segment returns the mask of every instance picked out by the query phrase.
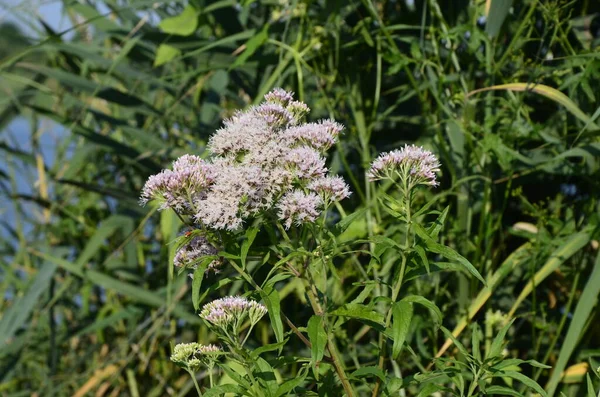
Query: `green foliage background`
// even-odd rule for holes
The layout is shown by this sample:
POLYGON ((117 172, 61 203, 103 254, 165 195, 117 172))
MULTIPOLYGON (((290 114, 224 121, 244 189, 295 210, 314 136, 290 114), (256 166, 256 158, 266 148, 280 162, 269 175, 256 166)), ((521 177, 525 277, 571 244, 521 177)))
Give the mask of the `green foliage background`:
MULTIPOLYGON (((6 130, 0 134, 0 193, 2 197, 0 295, 0 396, 84 396, 183 396, 194 387, 189 379, 168 361, 171 341, 208 340, 207 332, 193 311, 188 278, 175 276, 170 261, 181 224, 170 212, 158 215, 137 203, 144 180, 184 153, 202 154, 208 138, 233 111, 257 102, 276 85, 292 90, 314 110, 310 117, 332 117, 347 126, 343 138, 330 157, 331 168, 345 177, 355 194, 343 204, 346 213, 366 208, 343 236, 346 240, 377 235, 394 236, 394 225, 377 204, 382 191, 365 182, 364 170, 378 153, 410 142, 425 146, 438 155, 443 166, 440 187, 422 196, 438 209, 451 205, 441 238, 470 261, 488 280, 488 290, 468 274, 445 272, 453 266, 432 257, 432 274, 412 274, 414 293, 426 296, 442 308, 445 326, 469 346, 471 322, 483 322, 488 309, 518 316, 508 336, 508 354, 549 364, 554 369, 528 372, 552 394, 589 395, 585 373, 598 391, 600 359, 598 225, 600 182, 600 155, 598 89, 600 82, 600 4, 589 1, 416 1, 326 0, 153 2, 151 0, 64 2, 64 11, 74 24, 72 40, 44 25, 42 40, 26 40, 7 24, 0 36, 0 125, 4 128, 17 117, 26 117, 31 127, 28 145, 21 147, 6 130), (42 154, 41 140, 50 119, 65 128, 50 158, 42 154), (22 193, 17 184, 31 184, 32 192, 22 193)), ((406 341, 413 353, 404 351, 400 371, 407 376, 422 372, 444 343, 446 337, 434 328, 427 310, 419 311, 406 341)), ((335 286, 334 303, 359 292, 352 260, 366 260, 359 253, 340 264, 341 281, 335 286)), ((304 298, 292 284, 280 292, 283 307, 306 323, 304 298)), ((370 352, 349 334, 343 349, 363 358, 370 352)), ((240 282, 222 288, 222 294, 239 292, 240 282)), ((260 331, 264 341, 270 340, 268 323, 260 331)))

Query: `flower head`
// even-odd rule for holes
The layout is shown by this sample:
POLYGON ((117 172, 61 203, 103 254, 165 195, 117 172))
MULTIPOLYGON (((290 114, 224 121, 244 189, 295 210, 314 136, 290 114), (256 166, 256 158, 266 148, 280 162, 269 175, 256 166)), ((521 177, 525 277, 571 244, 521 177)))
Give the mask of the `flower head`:
MULTIPOLYGON (((176 253, 174 259, 174 265, 177 267, 196 268, 200 260, 205 257, 217 255, 218 251, 204 236, 195 236, 190 241, 179 248, 176 253)), ((219 259, 215 259, 208 264, 207 271, 212 269, 216 274, 223 261, 219 259)))
POLYGON ((325 151, 335 144, 339 135, 343 129, 342 125, 332 120, 324 120, 317 123, 307 123, 289 128, 285 132, 286 137, 294 143, 308 145, 320 151, 325 151))
MULTIPOLYGON (((239 230, 248 218, 277 210, 288 226, 314 221, 319 215, 325 202, 349 196, 348 186, 335 179, 322 179, 329 173, 323 155, 336 141, 343 127, 331 119, 313 123, 303 123, 303 119, 310 110, 305 103, 293 100, 293 93, 278 88, 265 95, 265 102, 236 113, 210 138, 207 147, 212 156, 208 162, 189 154, 174 162, 172 170, 166 170, 149 178, 142 192, 141 201, 143 205, 150 200, 160 201, 160 209, 172 208, 182 215, 192 216, 196 223, 207 229, 234 231, 239 230)), ((201 254, 200 246, 192 244, 179 252, 177 263, 184 264, 201 254)))
POLYGON ((294 123, 294 118, 292 114, 284 107, 277 104, 266 103, 261 105, 251 110, 253 110, 260 117, 264 118, 268 125, 273 128, 282 128, 294 123))
POLYGON ((317 179, 315 179, 308 184, 308 189, 316 193, 320 196, 324 203, 329 203, 332 201, 340 201, 345 198, 349 197, 351 193, 349 187, 345 182, 342 177, 336 176, 327 176, 317 179))
POLYGON ((289 229, 292 224, 300 225, 309 222, 314 222, 320 214, 320 208, 324 205, 322 200, 316 193, 309 193, 307 194, 300 190, 295 190, 295 191, 288 193, 282 197, 278 204, 279 212, 279 217, 284 223, 285 227, 289 229))
POLYGON ((286 107, 293 99, 293 93, 285 90, 281 88, 275 88, 270 92, 265 95, 264 98, 266 102, 272 104, 277 104, 286 107))
POLYGON ((267 311, 265 306, 254 301, 247 300, 246 298, 231 296, 215 300, 205 305, 201 310, 200 317, 217 327, 228 333, 238 334, 239 328, 248 317, 252 325, 256 324, 264 315, 267 311))
POLYGON ((299 179, 305 179, 309 180, 322 177, 326 172, 327 170, 325 166, 325 159, 321 157, 319 153, 313 149, 308 147, 302 146, 291 150, 286 156, 286 161, 292 168, 294 172, 299 179))
POLYGON ((218 346, 212 345, 203 345, 195 342, 193 343, 184 343, 178 344, 174 347, 173 352, 170 358, 173 362, 182 367, 195 372, 199 370, 202 365, 212 368, 219 357, 223 352, 218 346))
POLYGON ((140 201, 143 205, 152 200, 155 200, 160 203, 160 210, 171 208, 181 213, 188 214, 192 211, 193 207, 191 200, 202 198, 213 181, 214 175, 211 165, 197 156, 185 155, 177 159, 173 164, 173 170, 164 170, 157 174, 150 177, 143 188, 140 201))
POLYGON ((408 189, 420 184, 433 186, 437 186, 436 174, 440 169, 440 163, 433 153, 415 145, 405 145, 403 148, 382 154, 372 163, 368 175, 369 179, 373 181, 384 179, 390 179, 395 180, 398 176, 405 184, 408 189))

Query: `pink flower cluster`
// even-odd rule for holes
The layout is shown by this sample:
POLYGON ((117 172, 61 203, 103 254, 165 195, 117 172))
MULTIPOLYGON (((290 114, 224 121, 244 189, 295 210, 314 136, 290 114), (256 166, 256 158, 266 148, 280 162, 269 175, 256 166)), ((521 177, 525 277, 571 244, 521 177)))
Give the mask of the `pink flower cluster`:
POLYGON ((369 179, 373 181, 384 179, 400 179, 408 189, 420 184, 433 186, 437 186, 436 173, 440 171, 440 163, 433 153, 415 145, 405 145, 402 149, 389 152, 383 153, 372 163, 368 175, 369 179))
MULTIPOLYGON (((174 265, 177 267, 193 268, 195 269, 201 259, 207 256, 213 256, 217 255, 218 251, 204 236, 194 236, 190 241, 180 247, 177 251, 174 257, 174 265)), ((221 259, 217 258, 209 263, 207 270, 211 270, 217 274, 222 263, 221 259)))
POLYGON ((186 155, 174 162, 172 170, 165 170, 149 178, 142 192, 141 199, 142 205, 153 199, 159 202, 161 211, 170 207, 182 215, 192 215, 197 223, 210 229, 234 231, 239 229, 247 218, 255 216, 267 211, 277 210, 277 214, 286 227, 314 221, 325 207, 350 195, 349 186, 339 177, 329 176, 323 155, 336 141, 344 126, 332 120, 325 120, 315 123, 302 123, 309 110, 305 103, 293 100, 293 94, 278 88, 265 95, 265 102, 233 116, 209 140, 208 149, 214 156, 207 162, 194 155, 186 155))
POLYGON ((267 312, 266 307, 258 302, 239 297, 231 296, 215 300, 205 305, 201 310, 200 317, 212 324, 221 328, 226 329, 231 328, 235 331, 248 317, 252 324, 256 324, 267 312))

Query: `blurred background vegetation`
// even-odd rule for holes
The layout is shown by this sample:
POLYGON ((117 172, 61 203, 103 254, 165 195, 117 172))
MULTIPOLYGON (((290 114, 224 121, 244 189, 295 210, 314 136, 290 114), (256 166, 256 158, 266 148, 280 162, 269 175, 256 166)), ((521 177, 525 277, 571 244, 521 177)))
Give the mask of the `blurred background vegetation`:
MULTIPOLYGON (((79 1, 54 2, 65 24, 59 30, 38 2, 0 4, 0 235, 0 396, 185 396, 193 387, 188 377, 169 362, 170 342, 207 338, 193 310, 186 276, 174 277, 169 258, 181 224, 169 213, 154 214, 137 203, 144 180, 184 153, 202 154, 208 137, 233 110, 256 103, 274 86, 292 90, 313 109, 313 117, 332 117, 346 125, 345 133, 330 159, 332 170, 345 176, 355 194, 344 205, 346 212, 371 206, 376 194, 364 179, 364 169, 379 152, 413 142, 433 149, 443 164, 442 186, 435 190, 436 206, 452 205, 442 236, 485 275, 500 274, 502 280, 486 289, 463 274, 447 273, 440 267, 415 287, 445 312, 444 325, 466 339, 459 327, 484 319, 494 309, 519 314, 509 337, 509 354, 546 363, 555 368, 528 373, 554 394, 587 395, 586 375, 599 390, 600 345, 598 229, 600 182, 599 90, 600 84, 600 2, 586 0, 460 1, 414 0, 274 0, 159 2, 144 0, 79 1)), ((407 341, 422 361, 408 355, 402 371, 412 375, 433 358, 445 339, 433 330, 427 313, 422 313, 407 341)), ((345 238, 388 233, 393 227, 382 215, 369 210, 345 238)), ((282 292, 284 308, 291 314, 300 301, 292 291, 282 292)), ((225 288, 233 294, 240 288, 235 283, 225 288)))

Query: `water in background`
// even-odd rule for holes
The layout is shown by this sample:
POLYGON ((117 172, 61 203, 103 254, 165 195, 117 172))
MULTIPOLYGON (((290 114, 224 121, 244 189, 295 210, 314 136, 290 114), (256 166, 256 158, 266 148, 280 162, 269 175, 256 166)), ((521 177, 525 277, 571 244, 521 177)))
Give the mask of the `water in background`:
MULTIPOLYGON (((0 226, 0 239, 7 239, 12 246, 16 243, 9 230, 17 227, 17 205, 21 206, 24 213, 35 219, 42 216, 42 210, 40 206, 25 199, 12 200, 15 195, 31 196, 35 197, 39 195, 37 184, 39 178, 35 163, 21 159, 14 155, 4 152, 0 157, 0 172, 9 176, 14 176, 14 186, 5 180, 2 185, 9 190, 0 194, 0 218, 2 222, 0 226)), ((37 153, 42 156, 46 169, 52 168, 56 160, 56 150, 58 145, 70 136, 64 126, 47 119, 39 119, 37 125, 32 126, 31 121, 24 117, 17 117, 0 132, 0 142, 21 152, 30 153, 34 152, 32 132, 36 131, 38 135, 37 153)), ((32 225, 27 221, 22 224, 24 234, 31 233, 32 225)), ((47 179, 49 196, 52 197, 53 187, 51 181, 47 179)), ((67 158, 72 154, 67 151, 67 158)))

